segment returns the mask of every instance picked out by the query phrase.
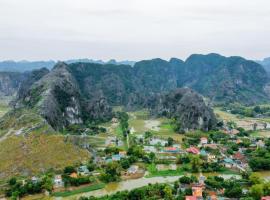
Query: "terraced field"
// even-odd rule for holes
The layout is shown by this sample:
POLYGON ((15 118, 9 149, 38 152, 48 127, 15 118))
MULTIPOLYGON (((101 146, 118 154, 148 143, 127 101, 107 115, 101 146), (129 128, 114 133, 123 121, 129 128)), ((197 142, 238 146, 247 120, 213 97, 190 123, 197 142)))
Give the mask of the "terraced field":
POLYGON ((270 128, 270 119, 268 118, 258 118, 244 117, 236 115, 223 111, 219 108, 215 108, 214 110, 215 114, 226 122, 230 121, 234 121, 237 125, 239 127, 241 127, 247 130, 252 130, 253 128, 253 124, 256 123, 258 124, 257 129, 260 130, 264 129, 264 123, 265 123, 269 124, 267 125, 268 127, 266 128, 270 128))

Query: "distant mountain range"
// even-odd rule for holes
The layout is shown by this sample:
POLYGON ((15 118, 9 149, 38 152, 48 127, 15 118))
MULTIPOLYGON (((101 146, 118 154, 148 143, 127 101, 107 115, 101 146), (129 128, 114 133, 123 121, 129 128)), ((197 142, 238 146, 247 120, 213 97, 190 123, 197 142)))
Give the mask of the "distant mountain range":
MULTIPOLYGON (((26 61, 28 60, 20 61, 7 60, 5 61, 0 61, 0 72, 22 72, 31 71, 36 69, 45 68, 51 70, 53 67, 57 62, 52 60, 46 61, 26 61)), ((89 63, 106 64, 123 65, 127 65, 134 66, 136 62, 127 60, 123 61, 117 61, 114 59, 108 60, 110 61, 97 60, 85 58, 81 59, 73 59, 62 61, 68 64, 81 62, 84 63, 89 63)), ((266 58, 262 59, 264 60, 255 60, 258 64, 262 65, 269 74, 270 72, 270 57, 266 58)))
MULTIPOLYGON (((0 72, 25 72, 35 70, 35 69, 46 68, 50 70, 54 67, 53 66, 58 62, 52 60, 48 61, 17 61, 7 60, 9 61, 4 61, 0 62, 0 72)), ((133 66, 135 63, 135 61, 117 61, 113 59, 110 60, 106 62, 106 61, 99 60, 85 59, 71 59, 73 60, 69 60, 63 61, 68 64, 81 62, 85 63, 89 63, 108 64, 121 65, 121 64, 133 66)))
MULTIPOLYGON (((269 79, 265 69, 259 64, 253 61, 245 59, 241 57, 225 57, 218 54, 210 54, 206 55, 194 54, 184 61, 176 58, 173 58, 168 61, 158 58, 150 60, 145 60, 134 63, 126 60, 124 63, 134 64, 134 66, 121 64, 113 60, 108 63, 102 65, 102 61, 82 60, 70 60, 66 62, 68 70, 77 81, 81 89, 81 92, 90 97, 99 96, 105 96, 109 104, 118 105, 127 105, 140 104, 140 99, 143 95, 147 96, 158 93, 167 92, 176 88, 184 87, 188 87, 207 97, 214 102, 239 102, 247 104, 253 104, 269 101, 269 79), (94 63, 92 62, 101 62, 101 63, 94 63), (137 93, 141 94, 138 97, 137 93)), ((0 78, 0 92, 10 96, 11 91, 16 91, 21 84, 25 85, 22 81, 29 76, 30 72, 18 73, 13 72, 10 74, 2 72, 0 78)))
MULTIPOLYGON (((185 113, 190 113, 191 109, 194 109, 193 117, 196 117, 196 122, 202 115, 206 123, 202 126, 212 127, 210 122, 214 121, 208 111, 207 106, 202 106, 200 98, 191 92, 187 91, 174 93, 180 88, 189 88, 209 99, 215 104, 232 103, 237 102, 250 105, 260 103, 270 102, 268 86, 269 80, 265 69, 258 63, 239 57, 226 57, 216 54, 201 55, 199 54, 193 54, 185 61, 175 58, 173 58, 168 61, 157 58, 156 59, 139 61, 132 67, 128 65, 102 64, 87 62, 72 62, 69 64, 61 62, 57 63, 51 71, 44 68, 30 72, 21 73, 20 79, 15 76, 9 76, 5 72, 0 81, 0 91, 17 91, 17 98, 14 102, 14 107, 19 108, 24 107, 40 111, 40 113, 49 123, 54 129, 59 129, 70 124, 85 123, 90 123, 87 121, 107 121, 113 116, 112 109, 113 106, 121 106, 131 110, 145 108, 153 110, 156 113, 182 118, 184 117, 174 113, 178 110, 185 113), (192 108, 187 105, 196 102, 192 108), (187 94, 192 94, 190 98, 187 94)), ((201 123, 193 123, 191 124, 182 124, 182 128, 200 127, 201 123)), ((189 119, 185 121, 193 121, 189 119)), ((186 117, 191 115, 187 114, 186 117)))

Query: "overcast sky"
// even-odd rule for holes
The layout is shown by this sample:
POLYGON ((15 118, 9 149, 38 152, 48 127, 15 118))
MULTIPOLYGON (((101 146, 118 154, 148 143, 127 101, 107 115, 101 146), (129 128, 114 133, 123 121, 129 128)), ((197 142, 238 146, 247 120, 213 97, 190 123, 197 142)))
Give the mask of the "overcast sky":
POLYGON ((239 55, 251 59, 260 59, 264 57, 270 57, 270 0, 264 0, 0 0, 0 60, 12 59, 19 60, 25 59, 32 60, 46 60, 50 59, 59 60, 78 58, 108 59, 113 58, 120 60, 136 60, 160 57, 166 59, 173 57, 184 59, 192 53, 206 53, 215 52, 228 56, 233 55, 239 55))

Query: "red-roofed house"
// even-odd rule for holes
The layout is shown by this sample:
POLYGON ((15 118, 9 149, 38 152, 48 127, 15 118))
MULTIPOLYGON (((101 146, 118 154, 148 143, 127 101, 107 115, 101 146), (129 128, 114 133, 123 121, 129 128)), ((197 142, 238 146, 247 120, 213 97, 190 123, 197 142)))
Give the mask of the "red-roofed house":
POLYGON ((209 191, 208 194, 210 198, 208 199, 213 200, 217 200, 218 199, 217 196, 216 192, 212 191, 209 191))
POLYGON ((179 152, 179 149, 176 147, 167 147, 163 150, 166 152, 171 153, 175 153, 179 152))
POLYGON ((197 197, 195 196, 187 196, 186 195, 185 200, 197 200, 197 197))
POLYGON ((185 150, 189 153, 195 154, 199 154, 200 152, 200 150, 194 147, 191 147, 185 150))
POLYGON ((244 155, 239 152, 238 152, 233 155, 233 159, 237 160, 241 160, 239 161, 244 162, 246 160, 244 155))

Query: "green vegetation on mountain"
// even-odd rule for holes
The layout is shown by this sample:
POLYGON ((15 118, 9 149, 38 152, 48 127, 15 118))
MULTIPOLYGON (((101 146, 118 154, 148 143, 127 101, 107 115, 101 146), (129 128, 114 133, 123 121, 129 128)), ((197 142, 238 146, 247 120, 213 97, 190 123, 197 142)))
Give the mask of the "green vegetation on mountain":
POLYGON ((0 142, 1 147, 0 150, 0 178, 6 178, 11 176, 22 175, 28 176, 31 175, 35 175, 41 172, 44 172, 50 169, 59 170, 63 169, 64 167, 85 161, 89 160, 89 154, 88 152, 77 147, 70 143, 66 143, 63 136, 59 135, 41 134, 33 132, 33 133, 25 137, 23 136, 11 136, 0 142))
POLYGON ((66 166, 85 161, 89 158, 89 153, 85 150, 83 150, 71 143, 72 141, 68 142, 63 135, 56 133, 43 117, 33 110, 20 108, 10 111, 6 114, 0 120, 0 178, 5 178, 16 175, 26 175, 24 176, 34 175, 52 168, 56 170, 62 169, 66 166))

